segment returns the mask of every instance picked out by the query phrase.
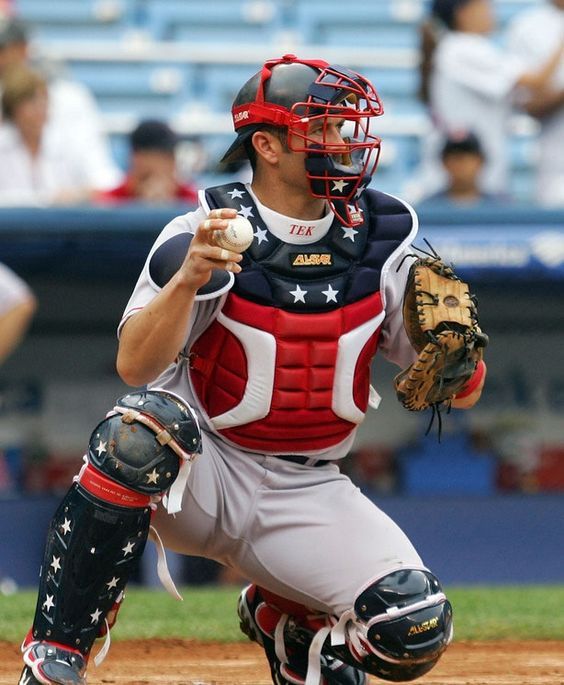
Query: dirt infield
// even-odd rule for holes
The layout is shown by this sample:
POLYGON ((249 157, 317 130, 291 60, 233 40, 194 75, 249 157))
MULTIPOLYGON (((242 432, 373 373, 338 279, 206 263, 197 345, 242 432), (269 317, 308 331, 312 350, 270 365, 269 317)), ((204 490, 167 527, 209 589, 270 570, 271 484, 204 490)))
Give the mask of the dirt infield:
MULTIPOLYGON (((205 644, 184 640, 167 641, 140 641, 114 642, 109 656, 99 668, 89 669, 89 685, 249 685, 270 685, 271 681, 261 650, 251 643, 223 644, 205 644)), ((564 642, 530 642, 468 643, 460 642, 452 645, 438 666, 429 674, 415 682, 428 685, 564 685, 564 642)), ((0 641, 0 685, 17 685, 20 668, 20 654, 17 646, 0 641)), ((373 678, 370 683, 384 683, 373 678)))

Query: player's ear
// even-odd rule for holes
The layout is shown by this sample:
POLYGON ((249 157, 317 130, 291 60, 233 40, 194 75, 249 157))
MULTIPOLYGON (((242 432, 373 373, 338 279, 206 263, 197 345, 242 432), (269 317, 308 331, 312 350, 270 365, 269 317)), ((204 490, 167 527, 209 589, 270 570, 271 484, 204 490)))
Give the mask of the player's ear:
POLYGON ((252 143, 255 149, 257 156, 263 158, 267 163, 272 165, 276 164, 283 150, 279 137, 266 130, 259 130, 252 135, 252 143))

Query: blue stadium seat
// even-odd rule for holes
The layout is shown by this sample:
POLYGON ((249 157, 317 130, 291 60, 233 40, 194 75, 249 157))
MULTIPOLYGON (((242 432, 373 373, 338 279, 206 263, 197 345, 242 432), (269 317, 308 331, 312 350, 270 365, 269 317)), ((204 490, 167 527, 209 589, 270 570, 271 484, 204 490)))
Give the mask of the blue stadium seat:
POLYGON ((537 0, 497 0, 497 2, 493 3, 496 18, 500 28, 504 27, 506 23, 512 19, 517 15, 539 4, 537 0))
POLYGON ((257 70, 257 65, 231 64, 216 64, 209 63, 196 65, 192 86, 193 90, 192 97, 204 101, 213 109, 219 112, 229 112, 234 98, 241 87, 257 70))
POLYGON ((496 489, 497 460, 493 454, 488 452, 480 452, 473 449, 466 434, 443 436, 441 443, 425 440, 415 448, 403 451, 399 460, 400 477, 402 488, 406 494, 453 494, 492 495, 496 489))
POLYGON ((19 16, 30 24, 33 30, 34 39, 41 42, 84 39, 93 40, 115 40, 120 38, 129 26, 131 0, 18 0, 17 7, 19 16))
POLYGON ((137 62, 109 62, 72 62, 67 69, 70 75, 87 86, 93 93, 103 112, 131 112, 144 115, 164 115, 167 119, 174 115, 176 109, 181 107, 187 96, 188 84, 192 82, 194 65, 164 64, 137 62))
POLYGON ((241 41, 252 43, 261 43, 271 37, 273 32, 278 26, 278 17, 277 6, 271 3, 272 14, 253 14, 251 3, 241 0, 214 0, 210 3, 199 0, 146 0, 145 11, 147 27, 155 40, 187 40, 197 42, 210 42, 235 43, 241 41))
POLYGON ((417 45, 418 39, 416 27, 421 14, 417 12, 404 18, 396 14, 394 2, 368 2, 364 0, 350 0, 346 2, 319 0, 297 0, 294 7, 294 20, 304 42, 316 44, 367 46, 377 48, 411 48, 417 45))
POLYGON ((375 87, 382 100, 385 113, 396 115, 422 115, 424 110, 417 97, 417 92, 419 81, 417 70, 410 68, 368 68, 360 66, 355 67, 369 78, 375 87))

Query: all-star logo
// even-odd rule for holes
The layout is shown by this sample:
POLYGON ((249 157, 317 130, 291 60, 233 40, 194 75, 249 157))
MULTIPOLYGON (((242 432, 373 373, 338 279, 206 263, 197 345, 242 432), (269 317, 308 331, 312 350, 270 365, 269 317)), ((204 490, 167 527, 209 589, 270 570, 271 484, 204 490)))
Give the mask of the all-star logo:
POLYGON ((328 253, 315 253, 311 254, 297 253, 293 253, 290 255, 291 261, 291 266, 296 267, 323 266, 331 267, 333 264, 332 254, 328 253))
POLYGON ((248 109, 235 113, 233 116, 233 120, 235 124, 239 123, 241 121, 246 120, 249 118, 250 114, 248 109))

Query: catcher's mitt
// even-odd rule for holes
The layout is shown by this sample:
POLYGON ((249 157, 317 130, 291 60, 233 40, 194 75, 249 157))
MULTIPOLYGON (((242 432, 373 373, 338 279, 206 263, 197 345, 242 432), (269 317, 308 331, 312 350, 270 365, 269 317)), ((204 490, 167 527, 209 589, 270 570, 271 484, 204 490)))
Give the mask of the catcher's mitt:
POLYGON ((410 269, 404 296, 403 309, 404 324, 409 338, 418 354, 417 360, 397 375, 394 382, 398 399, 410 411, 419 411, 452 400, 473 375, 488 339, 478 326, 476 299, 469 293, 468 285, 457 277, 452 267, 447 265, 437 256, 416 259, 410 269))

